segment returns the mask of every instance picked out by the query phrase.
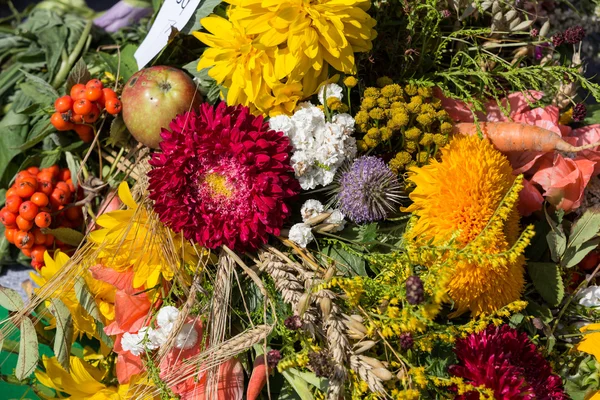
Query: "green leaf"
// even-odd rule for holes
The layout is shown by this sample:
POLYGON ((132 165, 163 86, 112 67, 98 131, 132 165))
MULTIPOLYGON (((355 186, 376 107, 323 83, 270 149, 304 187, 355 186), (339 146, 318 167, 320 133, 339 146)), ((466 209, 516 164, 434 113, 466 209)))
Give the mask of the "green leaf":
POLYGON ((66 83, 66 93, 70 93, 71 88, 76 84, 85 84, 91 79, 91 75, 82 56, 75 64, 71 70, 67 78, 66 83))
POLYGON ((45 51, 47 68, 51 77, 53 77, 58 67, 59 62, 61 59, 61 55, 65 45, 68 34, 67 26, 61 25, 45 29, 39 32, 38 38, 38 42, 45 51))
POLYGON ((23 317, 20 324, 20 332, 21 332, 19 348, 19 353, 17 363, 15 370, 15 375, 18 380, 22 380, 30 376, 36 368, 39 357, 37 333, 33 324, 29 317, 23 317))
POLYGON ((567 247, 572 247, 576 248, 582 245, 587 241, 595 237, 600 230, 600 211, 589 207, 583 214, 582 216, 575 221, 572 227, 568 245, 567 247))
POLYGON ((540 318, 543 322, 547 324, 553 320, 553 316, 551 310, 547 306, 538 304, 537 302, 528 299, 528 304, 526 308, 527 312, 532 316, 540 318))
POLYGON ((336 264, 336 268, 346 274, 354 274, 364 276, 366 275, 366 264, 365 260, 342 249, 330 246, 328 246, 322 250, 326 257, 322 257, 326 263, 330 263, 333 260, 336 264))
POLYGON ((199 92, 200 92, 208 103, 213 104, 220 98, 221 91, 224 89, 218 85, 214 79, 208 75, 209 68, 205 68, 199 71, 197 69, 198 62, 199 61, 195 60, 183 66, 183 69, 189 73, 196 78, 197 83, 199 92))
POLYGON ((512 315, 509 320, 511 326, 515 328, 516 328, 523 322, 524 318, 525 318, 523 314, 519 313, 512 315))
POLYGON ((97 338, 98 336, 103 343, 109 348, 111 348, 114 346, 114 342, 112 338, 104 332, 104 326, 101 322, 97 321, 96 322, 96 330, 97 338))
POLYGON ((583 400, 587 398, 587 392, 590 390, 580 388, 576 383, 570 380, 567 380, 565 384, 565 389, 569 397, 568 398, 572 400, 583 400))
POLYGON ((600 242, 600 238, 596 238, 586 242, 582 245, 577 248, 573 247, 569 247, 561 260, 561 265, 567 268, 571 268, 577 265, 583 258, 597 247, 600 242))
POLYGON ((57 149, 57 150, 49 152, 45 154, 44 155, 41 162, 39 166, 40 169, 47 168, 55 164, 59 161, 61 157, 61 153, 60 149, 57 149))
POLYGON ((57 359, 64 369, 68 372, 70 368, 70 351, 73 340, 73 326, 72 317, 66 305, 59 298, 53 298, 49 307, 50 311, 54 317, 56 322, 56 334, 55 334, 53 350, 57 359))
POLYGON ((317 387, 322 391, 326 391, 327 387, 328 387, 328 383, 327 379, 317 377, 314 372, 304 372, 300 371, 295 368, 288 368, 287 371, 305 381, 313 386, 317 387))
POLYGON ((200 20, 205 17, 211 14, 217 5, 218 6, 222 1, 220 0, 202 0, 199 4, 197 8, 189 22, 182 28, 181 32, 188 35, 195 31, 201 30, 202 26, 200 20))
POLYGON ((111 74, 116 75, 118 67, 118 60, 116 56, 103 52, 98 52, 96 55, 101 59, 104 64, 104 67, 100 67, 104 70, 111 73, 111 74))
POLYGON ((559 266, 553 263, 546 263, 530 262, 527 266, 528 272, 537 291, 548 304, 553 307, 558 306, 564 297, 564 285, 561 276, 559 266))
POLYGON ((76 161, 75 157, 71 152, 67 151, 65 152, 65 156, 67 163, 67 165, 71 173, 71 177, 73 185, 74 185, 76 189, 78 185, 78 180, 77 178, 80 164, 76 161))
POLYGON ((593 105, 589 105, 587 108, 587 112, 586 117, 584 121, 584 125, 588 126, 589 125, 600 124, 600 104, 595 104, 593 105))
POLYGON ((0 306, 10 311, 15 312, 19 311, 24 307, 24 303, 20 295, 15 290, 1 286, 0 287, 0 306))
POLYGON ((131 44, 127 44, 122 50, 120 54, 121 55, 120 70, 120 74, 125 82, 134 74, 138 71, 138 67, 137 62, 134 56, 135 51, 137 50, 138 46, 131 44))
POLYGON ((51 133, 56 129, 51 125, 50 121, 50 117, 44 117, 37 122, 33 127, 28 136, 28 140, 17 148, 22 152, 36 145, 41 142, 51 133))
POLYGON ((23 114, 17 114, 12 111, 9 111, 0 122, 0 177, 2 177, 8 165, 12 161, 13 157, 21 152, 18 147, 24 143, 27 139, 29 124, 29 117, 23 114))
POLYGON ((45 102, 45 105, 54 104, 54 102, 59 96, 58 92, 47 82, 43 79, 38 76, 31 74, 27 72, 23 71, 23 72, 27 79, 27 83, 32 84, 34 88, 38 91, 37 97, 31 99, 35 102, 41 103, 40 98, 42 97, 45 99, 51 99, 45 102))
POLYGON ((112 146, 125 146, 130 138, 130 135, 125 124, 121 115, 117 115, 112 121, 110 127, 110 131, 109 138, 106 143, 107 145, 112 146))
POLYGON ((82 277, 77 277, 74 283, 74 286, 76 297, 81 306, 87 311, 89 315, 93 317, 97 321, 102 321, 102 318, 93 296, 89 290, 85 281, 82 277))
POLYGON ((43 233, 47 234, 51 234, 58 240, 69 245, 76 247, 83 241, 84 235, 80 232, 70 228, 60 227, 62 228, 50 229, 43 229, 43 233))
POLYGON ((358 228, 358 234, 357 241, 360 243, 371 243, 376 240, 378 232, 378 223, 369 223, 371 224, 360 225, 358 228))
POLYGON ((309 387, 307 382, 299 376, 291 374, 289 371, 285 370, 281 373, 287 381, 293 388, 298 396, 303 400, 313 400, 314 398, 309 387))

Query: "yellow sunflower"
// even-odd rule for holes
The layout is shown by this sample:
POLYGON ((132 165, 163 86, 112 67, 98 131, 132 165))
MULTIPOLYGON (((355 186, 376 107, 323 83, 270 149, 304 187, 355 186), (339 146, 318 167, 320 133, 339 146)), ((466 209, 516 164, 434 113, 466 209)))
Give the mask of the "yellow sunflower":
MULTIPOLYGON (((84 333, 89 337, 96 336, 96 323, 93 317, 91 317, 78 301, 75 292, 73 279, 68 278, 61 281, 52 294, 49 294, 48 298, 57 298, 61 300, 69 310, 72 316, 75 334, 77 336, 84 333)), ((88 271, 80 271, 101 313, 106 319, 105 324, 114 319, 114 310, 115 288, 111 285, 94 279, 88 271)), ((30 273, 30 278, 41 288, 36 290, 37 293, 49 283, 55 285, 57 284, 52 278, 61 272, 66 264, 70 261, 69 257, 58 250, 52 259, 47 251, 44 255, 45 266, 41 270, 30 273)))
MULTIPOLYGON (((35 373, 37 380, 45 386, 66 394, 72 399, 77 400, 128 400, 132 398, 132 393, 137 392, 139 385, 148 385, 148 381, 144 379, 133 379, 129 384, 119 385, 118 387, 108 386, 101 382, 105 377, 105 372, 98 368, 96 368, 77 357, 73 356, 70 357, 70 372, 65 371, 55 357, 50 358, 43 355, 42 360, 45 368, 45 372, 37 371, 35 373)), ((152 399, 156 397, 147 394, 146 396, 136 397, 142 399, 152 399)))
POLYGON ((410 169, 409 181, 415 184, 415 190, 409 195, 414 204, 404 210, 412 213, 416 217, 406 235, 407 239, 422 245, 430 243, 435 246, 451 246, 462 252, 457 255, 457 261, 453 266, 452 276, 447 285, 448 293, 454 302, 457 315, 469 310, 474 315, 492 312, 520 298, 524 283, 524 259, 522 252, 529 236, 519 239, 519 216, 516 207, 522 178, 514 176, 508 160, 487 141, 476 137, 460 136, 451 141, 442 151, 441 161, 433 160, 429 165, 410 169))
POLYGON ((91 233, 88 238, 94 245, 97 257, 96 262, 118 271, 125 271, 132 268, 134 272, 133 284, 135 288, 151 288, 156 286, 162 278, 169 280, 173 279, 175 265, 178 261, 177 257, 183 253, 184 259, 194 266, 198 258, 194 258, 194 253, 189 244, 182 242, 159 221, 155 214, 144 206, 138 206, 132 196, 127 183, 123 182, 119 187, 118 192, 119 198, 129 209, 108 212, 98 217, 96 222, 101 228, 91 233), (166 249, 172 248, 173 243, 178 250, 176 254, 170 254, 166 249))

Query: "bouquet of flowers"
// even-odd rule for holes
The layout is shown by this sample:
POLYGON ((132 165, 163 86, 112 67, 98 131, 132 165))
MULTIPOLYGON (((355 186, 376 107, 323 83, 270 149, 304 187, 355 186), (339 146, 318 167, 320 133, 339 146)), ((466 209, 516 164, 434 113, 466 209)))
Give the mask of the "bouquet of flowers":
MULTIPOLYGON (((0 285, 2 357, 17 364, 1 374, 7 387, 27 386, 31 397, 86 399, 459 399, 600 399, 600 136, 599 83, 586 77, 583 49, 587 26, 553 27, 551 17, 561 5, 551 1, 375 0, 198 1, 190 17, 159 36, 156 32, 174 2, 121 3, 99 18, 86 7, 66 9, 49 1, 3 20, 6 29, 0 31, 0 96, 7 105, 0 111, 1 261, 32 266, 24 294, 0 285), (158 38, 166 40, 147 66, 141 61, 158 38)), ((581 8, 598 12, 600 5, 582 1, 581 8)))

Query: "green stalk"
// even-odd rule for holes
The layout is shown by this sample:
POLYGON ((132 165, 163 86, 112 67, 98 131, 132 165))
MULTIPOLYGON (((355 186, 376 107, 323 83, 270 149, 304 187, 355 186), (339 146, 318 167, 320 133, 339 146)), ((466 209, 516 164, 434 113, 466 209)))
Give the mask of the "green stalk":
POLYGON ((59 70, 53 81, 52 85, 55 89, 59 87, 63 84, 76 61, 78 60, 79 56, 87 41, 93 25, 91 20, 88 20, 75 47, 73 51, 65 61, 63 57, 63 61, 59 70))

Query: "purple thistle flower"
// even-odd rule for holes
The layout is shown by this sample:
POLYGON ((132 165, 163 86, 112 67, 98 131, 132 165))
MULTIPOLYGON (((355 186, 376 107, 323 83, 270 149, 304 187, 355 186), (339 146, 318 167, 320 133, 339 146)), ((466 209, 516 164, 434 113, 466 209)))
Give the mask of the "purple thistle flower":
POLYGON ((394 210, 396 205, 402 197, 402 188, 396 176, 380 158, 372 156, 364 156, 355 160, 352 165, 343 169, 337 179, 336 198, 337 208, 352 221, 358 223, 370 222, 384 219, 389 213, 394 210))

